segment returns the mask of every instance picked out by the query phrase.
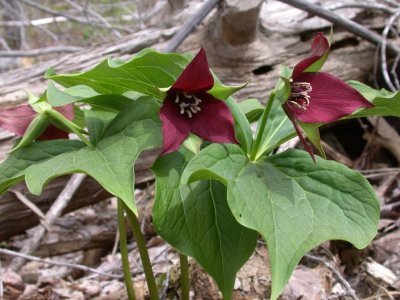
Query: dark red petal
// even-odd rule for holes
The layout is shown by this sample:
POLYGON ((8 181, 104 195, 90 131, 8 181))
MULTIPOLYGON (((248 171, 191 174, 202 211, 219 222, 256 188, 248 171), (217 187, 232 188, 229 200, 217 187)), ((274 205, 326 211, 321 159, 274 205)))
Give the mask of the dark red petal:
POLYGON ((310 56, 317 56, 322 57, 330 48, 329 42, 322 32, 319 32, 315 38, 313 40, 311 48, 311 52, 310 56))
POLYGON ((286 102, 283 106, 285 111, 287 115, 291 121, 300 140, 303 145, 304 149, 309 153, 314 162, 315 162, 315 157, 312 145, 306 140, 302 130, 296 121, 294 116, 292 113, 293 111, 286 102))
POLYGON ((202 100, 199 106, 202 110, 194 115, 191 121, 192 132, 202 138, 211 142, 220 143, 238 143, 238 142, 235 136, 234 125, 234 119, 226 103, 213 97, 213 96, 207 93, 200 93, 195 96, 202 100))
POLYGON ((298 76, 300 76, 302 72, 318 60, 328 51, 329 51, 330 47, 329 43, 325 36, 320 32, 313 40, 311 48, 311 52, 309 57, 306 58, 301 61, 294 67, 292 76, 293 80, 297 80, 298 76))
POLYGON ((202 47, 199 52, 187 66, 172 87, 174 89, 180 90, 189 93, 194 93, 207 91, 211 89, 214 84, 214 80, 209 67, 205 51, 202 47))
POLYGON ((185 113, 185 115, 180 114, 180 109, 178 105, 174 101, 175 98, 173 94, 169 93, 164 101, 163 105, 160 110, 160 118, 162 122, 163 140, 163 146, 161 155, 164 155, 176 151, 183 142, 188 136, 190 132, 190 120, 185 113))
POLYGON ((10 131, 14 133, 19 136, 22 136, 25 132, 30 123, 36 115, 37 113, 32 109, 30 105, 24 105, 16 107, 0 111, 0 127, 10 131))
POLYGON ((352 113, 359 108, 369 108, 374 106, 368 101, 356 90, 337 78, 327 73, 319 72, 321 73, 302 73, 297 79, 298 82, 307 82, 311 84, 312 88, 310 95, 310 103, 306 110, 294 109, 295 117, 306 123, 328 123, 339 119, 352 113))
POLYGON ((44 140, 63 139, 68 139, 69 135, 68 132, 62 131, 64 130, 59 129, 55 126, 51 124, 46 128, 46 129, 40 136, 38 139, 39 140, 44 140))
POLYGON ((72 104, 62 106, 53 108, 65 116, 68 120, 72 121, 74 118, 74 105, 72 104))

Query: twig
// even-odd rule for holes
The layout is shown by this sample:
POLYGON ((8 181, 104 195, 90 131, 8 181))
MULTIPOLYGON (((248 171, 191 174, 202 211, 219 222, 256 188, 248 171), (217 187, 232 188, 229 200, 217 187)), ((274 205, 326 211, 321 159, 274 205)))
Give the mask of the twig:
POLYGON ((62 266, 82 270, 86 272, 90 272, 116 279, 120 279, 123 277, 120 275, 116 275, 105 273, 89 267, 83 265, 65 262, 58 261, 54 260, 44 259, 34 256, 26 254, 24 254, 14 251, 6 249, 0 248, 0 254, 2 254, 17 257, 19 258, 23 258, 24 261, 27 260, 39 262, 53 265, 58 266, 62 266))
MULTIPOLYGON (((57 218, 59 217, 64 209, 72 198, 74 194, 77 190, 83 181, 87 176, 84 174, 73 174, 64 188, 46 214, 45 221, 49 226, 52 226, 57 218)), ((27 254, 31 253, 37 249, 40 243, 46 234, 46 230, 43 226, 39 226, 36 230, 31 239, 27 240, 26 242, 20 251, 23 254, 27 254)), ((19 270, 25 262, 25 259, 22 257, 15 257, 9 266, 15 271, 19 270)))
POLYGON ((0 300, 3 300, 4 294, 3 279, 3 272, 1 260, 0 258, 0 300))
POLYGON ((33 57, 50 54, 53 53, 68 52, 70 53, 79 51, 84 49, 80 47, 68 46, 55 46, 53 47, 49 47, 38 49, 22 51, 0 51, 0 57, 33 57))
MULTIPOLYGON (((309 12, 327 20, 337 25, 342 27, 350 32, 376 45, 380 45, 382 42, 381 36, 370 30, 353 21, 339 15, 327 9, 304 0, 278 0, 280 1, 302 10, 309 12)), ((391 43, 387 43, 387 49, 392 53, 396 55, 400 52, 400 49, 395 45, 391 43)))
POLYGON ((10 190, 10 192, 14 194, 18 200, 19 200, 26 206, 30 209, 32 210, 32 212, 36 214, 39 218, 40 222, 48 231, 50 230, 49 226, 45 221, 45 216, 41 210, 32 202, 24 195, 20 192, 15 190, 10 190))
MULTIPOLYGON (((394 86, 388 73, 386 51, 388 34, 393 25, 395 21, 400 15, 400 11, 399 11, 391 17, 385 27, 382 33, 381 54, 382 72, 386 83, 391 91, 393 92, 397 91, 396 87, 394 86)), ((400 51, 395 54, 399 55, 400 51)))
MULTIPOLYGON (((71 6, 77 9, 83 13, 86 17, 88 23, 91 23, 89 18, 88 14, 90 14, 100 20, 101 24, 102 23, 109 28, 113 27, 112 26, 108 21, 99 14, 89 9, 88 8, 87 1, 85 7, 82 7, 74 2, 70 0, 63 0, 65 1, 71 6)), ((122 36, 117 30, 113 29, 112 28, 112 32, 117 38, 121 38, 122 36)))
POLYGON ((391 69, 391 73, 393 77, 395 86, 397 90, 400 90, 400 82, 397 73, 397 68, 400 61, 400 53, 397 54, 392 67, 391 69))
POLYGON ((214 7, 218 4, 219 0, 209 0, 204 3, 200 9, 190 18, 183 24, 179 30, 171 39, 166 46, 163 51, 166 52, 174 52, 179 46, 194 29, 210 12, 214 7))
POLYGON ((307 254, 304 257, 313 261, 318 262, 323 264, 333 272, 336 276, 339 281, 346 290, 347 291, 347 295, 353 299, 354 300, 360 300, 356 294, 354 290, 349 283, 342 275, 338 269, 329 261, 325 259, 313 255, 307 254))
POLYGON ((346 8, 359 8, 374 9, 384 11, 385 13, 392 14, 396 12, 396 10, 388 7, 387 6, 383 4, 373 3, 338 3, 327 7, 327 9, 332 10, 336 10, 346 8))
POLYGON ((77 23, 91 26, 95 26, 106 29, 115 29, 129 33, 132 33, 132 31, 124 27, 118 26, 114 26, 110 27, 100 23, 94 22, 88 22, 83 20, 56 10, 53 10, 44 6, 37 4, 37 3, 30 0, 17 0, 25 4, 42 11, 55 16, 62 16, 72 21, 77 23))

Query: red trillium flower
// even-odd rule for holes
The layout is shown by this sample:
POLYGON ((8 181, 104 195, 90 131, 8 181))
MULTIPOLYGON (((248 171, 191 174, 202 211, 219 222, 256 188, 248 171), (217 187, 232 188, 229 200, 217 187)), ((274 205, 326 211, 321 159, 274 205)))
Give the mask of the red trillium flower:
MULTIPOLYGON (((30 105, 22 105, 20 106, 0 111, 0 127, 12 132, 18 136, 23 136, 29 125, 38 113, 34 111, 30 105)), ((68 133, 59 129, 53 125, 51 123, 44 132, 40 135, 39 139, 42 140, 59 139, 68 138, 68 133)), ((62 114, 68 119, 71 120, 74 118, 73 105, 66 105, 66 106, 54 108, 62 114)))
POLYGON ((327 55, 329 51, 329 43, 323 33, 319 33, 314 39, 311 48, 311 52, 310 56, 300 62, 294 67, 291 82, 291 93, 288 99, 284 104, 284 108, 288 116, 292 121, 299 136, 307 151, 313 156, 311 147, 305 140, 297 121, 308 123, 325 123, 332 122, 350 114, 360 108, 370 108, 374 106, 368 101, 356 90, 332 75, 324 72, 316 72, 307 70, 315 63, 324 59, 324 55, 327 55))
POLYGON ((237 143, 234 130, 234 122, 233 117, 226 103, 216 98, 207 92, 214 86, 214 80, 210 70, 204 48, 201 48, 199 52, 183 71, 179 77, 169 90, 160 111, 160 118, 162 122, 163 138, 163 142, 162 155, 176 151, 191 132, 203 139, 211 142, 220 143, 237 143))

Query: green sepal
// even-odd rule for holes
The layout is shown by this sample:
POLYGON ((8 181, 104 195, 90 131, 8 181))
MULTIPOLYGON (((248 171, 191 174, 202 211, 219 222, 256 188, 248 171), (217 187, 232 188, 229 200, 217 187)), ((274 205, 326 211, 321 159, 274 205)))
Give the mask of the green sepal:
POLYGON ((325 159, 326 159, 326 155, 324 150, 321 144, 321 140, 319 130, 318 128, 322 125, 321 124, 315 123, 304 123, 299 121, 297 122, 301 128, 304 132, 306 136, 309 140, 315 147, 318 151, 321 157, 325 159))
POLYGON ((201 146, 203 142, 203 139, 194 134, 191 133, 185 140, 183 144, 184 147, 193 153, 196 154, 200 152, 201 146))
POLYGON ((47 115, 41 113, 36 115, 29 125, 21 139, 15 147, 9 152, 13 152, 19 149, 27 146, 33 143, 45 130, 49 124, 49 121, 47 115))
POLYGON ((220 100, 225 100, 235 93, 243 88, 248 84, 246 83, 235 86, 230 86, 224 85, 220 83, 215 83, 211 90, 207 91, 207 93, 211 94, 211 95, 220 100))

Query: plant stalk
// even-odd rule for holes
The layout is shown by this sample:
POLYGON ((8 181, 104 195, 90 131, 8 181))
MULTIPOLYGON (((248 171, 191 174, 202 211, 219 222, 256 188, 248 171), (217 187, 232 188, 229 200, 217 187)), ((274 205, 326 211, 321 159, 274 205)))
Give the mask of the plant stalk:
POLYGON ((261 141, 265 128, 272 106, 275 96, 275 92, 273 91, 270 95, 267 105, 262 115, 262 116, 261 120, 259 124, 257 136, 254 144, 253 145, 251 155, 249 160, 254 161, 257 155, 258 150, 261 143, 261 141))
POLYGON ((136 300, 136 296, 133 287, 132 276, 130 270, 128 254, 127 239, 125 224, 124 211, 122 200, 118 199, 118 203, 117 207, 118 211, 118 224, 120 239, 120 248, 122 264, 124 280, 127 293, 129 300, 136 300))
POLYGON ((189 278, 189 273, 188 258, 187 256, 180 253, 179 254, 180 261, 181 281, 181 299, 184 300, 189 300, 190 283, 189 278))
POLYGON ((143 267, 149 291, 149 295, 151 300, 159 300, 159 295, 153 272, 152 267, 148 253, 145 240, 140 228, 140 225, 136 216, 124 203, 122 203, 124 207, 125 212, 130 223, 138 248, 142 262, 143 267))

